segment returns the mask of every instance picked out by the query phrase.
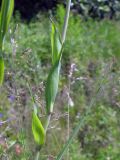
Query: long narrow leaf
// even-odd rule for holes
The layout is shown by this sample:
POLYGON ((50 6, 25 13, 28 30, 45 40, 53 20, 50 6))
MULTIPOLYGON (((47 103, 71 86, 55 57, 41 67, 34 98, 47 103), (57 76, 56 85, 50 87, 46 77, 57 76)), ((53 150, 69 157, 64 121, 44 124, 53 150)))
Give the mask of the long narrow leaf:
POLYGON ((61 64, 61 62, 59 61, 52 67, 54 68, 52 68, 47 80, 46 88, 45 92, 46 102, 46 107, 47 113, 51 113, 53 111, 53 107, 55 99, 57 94, 59 81, 59 75, 61 64))
POLYGON ((58 57, 60 53, 62 45, 60 39, 60 35, 56 26, 54 22, 52 20, 52 25, 51 40, 52 54, 52 63, 55 64, 55 63, 58 59, 58 57))
POLYGON ((10 20, 12 16, 14 8, 14 0, 10 0, 9 7, 9 9, 7 13, 7 20, 6 31, 7 31, 9 26, 10 20))
POLYGON ((57 157, 56 160, 62 160, 63 157, 67 150, 69 146, 72 142, 73 140, 76 136, 80 128, 84 126, 84 123, 86 119, 86 117, 82 119, 81 118, 79 124, 77 126, 73 131, 69 139, 64 146, 57 157))
POLYGON ((9 23, 13 12, 14 4, 14 0, 2 0, 1 10, 0 25, 0 47, 2 48, 3 41, 6 33, 8 29, 9 23))
POLYGON ((93 99, 92 99, 90 104, 87 110, 83 116, 81 116, 81 119, 80 117, 79 122, 77 126, 76 126, 68 140, 58 155, 56 159, 57 160, 62 160, 62 159, 64 155, 68 149, 68 148, 72 143, 73 139, 75 138, 78 133, 81 127, 82 128, 84 126, 88 119, 88 115, 89 117, 91 113, 92 115, 92 107, 94 106, 95 102, 96 99, 101 90, 102 87, 101 87, 103 83, 102 81, 101 83, 97 90, 96 94, 93 99))
POLYGON ((4 36, 6 28, 7 20, 7 14, 9 7, 9 0, 2 0, 1 13, 1 17, 0 30, 0 34, 1 46, 2 44, 2 43, 4 36))
POLYGON ((1 86, 4 78, 4 61, 2 57, 3 57, 3 52, 2 54, 3 47, 3 43, 5 35, 8 29, 9 23, 13 12, 14 4, 14 0, 2 0, 0 15, 0 52, 1 50, 0 55, 0 84, 1 86))
POLYGON ((48 114, 52 112, 53 112, 53 108, 55 100, 57 94, 59 81, 59 77, 61 65, 61 59, 63 46, 60 39, 59 33, 57 29, 57 27, 56 27, 54 22, 52 22, 52 29, 51 38, 52 54, 52 67, 47 79, 45 94, 46 102, 46 111, 48 114))
POLYGON ((45 92, 46 104, 46 111, 48 114, 53 112, 53 107, 57 93, 58 89, 59 82, 59 78, 61 65, 61 60, 63 51, 64 43, 61 48, 61 51, 60 51, 58 59, 51 69, 51 70, 48 76, 46 86, 45 92))
POLYGON ((0 58, 0 87, 2 85, 4 77, 4 62, 3 58, 0 58))

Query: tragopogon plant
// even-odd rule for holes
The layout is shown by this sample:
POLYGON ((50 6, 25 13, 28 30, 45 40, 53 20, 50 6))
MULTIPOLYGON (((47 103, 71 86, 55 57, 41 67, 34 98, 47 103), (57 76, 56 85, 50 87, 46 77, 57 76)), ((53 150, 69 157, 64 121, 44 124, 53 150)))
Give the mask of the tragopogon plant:
POLYGON ((2 0, 0 15, 0 86, 2 85, 4 77, 4 64, 3 51, 3 47, 5 36, 8 30, 10 20, 13 12, 14 4, 14 0, 2 0))
POLYGON ((39 147, 37 148, 39 149, 35 158, 35 160, 38 160, 39 158, 39 151, 43 144, 44 144, 47 130, 48 128, 53 110, 55 100, 58 90, 59 78, 61 65, 61 61, 62 55, 63 47, 65 40, 69 17, 71 0, 68 0, 67 2, 66 13, 64 21, 63 29, 62 34, 60 34, 58 29, 53 21, 52 22, 51 42, 52 54, 52 66, 49 74, 47 80, 45 92, 46 106, 46 123, 44 127, 43 126, 39 118, 38 119, 37 109, 35 106, 34 108, 32 120, 32 130, 35 142, 37 143, 39 147))

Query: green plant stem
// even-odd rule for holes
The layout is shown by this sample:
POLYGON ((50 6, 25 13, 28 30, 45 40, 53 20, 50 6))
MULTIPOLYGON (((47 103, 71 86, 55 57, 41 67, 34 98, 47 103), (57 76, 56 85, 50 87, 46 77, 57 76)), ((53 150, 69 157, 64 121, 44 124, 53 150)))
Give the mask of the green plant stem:
MULTIPOLYGON (((70 8, 71 0, 69 0, 67 1, 66 12, 64 22, 62 34, 62 44, 64 44, 66 36, 66 34, 68 23, 70 11, 70 8)), ((47 132, 48 127, 50 122, 51 117, 51 113, 47 115, 47 118, 45 126, 45 131, 47 132)))
POLYGON ((35 160, 39 160, 40 154, 40 150, 39 152, 38 150, 36 155, 35 160))
MULTIPOLYGON (((62 41, 62 44, 64 44, 66 36, 66 33, 68 25, 69 16, 70 12, 70 8, 71 0, 68 0, 67 3, 66 10, 66 14, 65 15, 63 28, 62 35, 62 39, 61 37, 62 41)), ((51 117, 51 113, 47 115, 47 118, 45 128, 46 133, 50 122, 51 117)))
MULTIPOLYGON (((69 0, 67 1, 66 12, 64 22, 62 34, 62 39, 61 37, 62 44, 64 44, 66 36, 67 29, 68 25, 69 16, 70 12, 70 8, 71 0, 69 0)), ((50 123, 51 115, 53 113, 48 114, 47 117, 45 127, 45 131, 47 134, 48 127, 50 123)), ((39 160, 40 152, 40 151, 41 150, 37 151, 35 160, 39 160)))
POLYGON ((66 35, 68 24, 69 17, 70 13, 70 10, 71 0, 68 0, 67 3, 66 9, 66 13, 64 21, 63 29, 62 34, 62 45, 65 41, 66 35))
POLYGON ((45 131, 46 133, 50 122, 51 116, 51 112, 47 117, 45 127, 45 131))
MULTIPOLYGON (((67 109, 68 107, 68 112, 67 125, 67 140, 69 140, 70 136, 70 106, 69 101, 70 97, 71 85, 70 86, 71 82, 71 78, 69 76, 68 83, 68 104, 67 109)), ((70 154, 69 155, 70 151, 69 147, 68 146, 67 156, 67 160, 69 160, 70 154)))

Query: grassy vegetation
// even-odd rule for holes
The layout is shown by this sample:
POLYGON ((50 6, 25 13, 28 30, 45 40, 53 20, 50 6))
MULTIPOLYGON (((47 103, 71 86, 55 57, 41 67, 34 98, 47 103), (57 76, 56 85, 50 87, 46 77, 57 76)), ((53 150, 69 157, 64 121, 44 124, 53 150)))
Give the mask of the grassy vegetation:
MULTIPOLYGON (((89 114, 84 125, 80 130, 78 135, 70 147, 70 160, 119 160, 120 155, 119 151, 120 143, 120 136, 119 138, 120 129, 119 125, 120 121, 119 115, 120 111, 120 89, 119 85, 120 67, 119 61, 120 57, 120 34, 119 21, 111 21, 106 19, 102 21, 94 21, 92 20, 84 21, 78 16, 71 14, 67 35, 67 38, 63 55, 62 66, 60 87, 56 102, 55 113, 52 117, 51 123, 48 131, 47 144, 48 145, 42 148, 41 160, 51 159, 55 157, 61 149, 67 138, 67 105, 70 104, 70 132, 77 124, 80 117, 84 114, 86 109, 88 109, 93 98, 97 95, 95 102, 92 108, 92 114, 89 114), (97 87, 102 86, 101 91, 97 94, 97 87)), ((1 125, 0 131, 1 133, 0 144, 0 159, 7 157, 11 160, 33 160, 34 150, 35 145, 32 139, 31 126, 31 112, 33 108, 27 84, 29 83, 36 100, 41 114, 40 115, 43 123, 45 119, 44 116, 45 111, 44 90, 45 82, 50 66, 51 51, 50 42, 50 20, 45 16, 40 14, 35 20, 33 20, 28 24, 21 21, 19 17, 13 19, 10 28, 10 32, 7 36, 7 41, 5 47, 5 61, 6 65, 5 74, 5 81, 3 86, 0 90, 1 92, 0 97, 1 121, 9 120, 5 124, 1 125), (8 43, 11 39, 11 44, 8 43)), ((60 30, 63 22, 64 9, 60 6, 57 11, 56 16, 59 22, 60 30)))

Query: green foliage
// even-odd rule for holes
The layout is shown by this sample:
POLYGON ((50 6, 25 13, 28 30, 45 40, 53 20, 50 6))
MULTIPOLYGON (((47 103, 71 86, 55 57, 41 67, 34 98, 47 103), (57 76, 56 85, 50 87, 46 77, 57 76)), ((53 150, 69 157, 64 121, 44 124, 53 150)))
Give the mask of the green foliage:
POLYGON ((9 23, 13 12, 14 4, 14 0, 2 0, 1 12, 0 17, 0 47, 2 50, 2 47, 5 35, 8 29, 9 23))
POLYGON ((83 18, 87 18, 89 17, 101 19, 106 18, 106 17, 111 19, 114 18, 120 18, 120 4, 119 0, 74 0, 73 3, 73 7, 76 11, 77 13, 77 11, 83 16, 85 17, 83 18))
MULTIPOLYGON (((115 55, 115 56, 120 57, 120 47, 119 43, 120 43, 119 37, 120 35, 120 31, 119 27, 120 23, 119 21, 108 21, 110 20, 96 21, 90 20, 86 21, 82 21, 79 16, 75 16, 71 14, 67 35, 66 42, 64 50, 63 59, 64 65, 65 63, 66 65, 70 58, 80 66, 84 68, 85 64, 87 65, 89 60, 96 59, 106 59, 115 55), (81 61, 81 63, 78 62, 81 61)), ((30 70, 31 67, 32 68, 36 69, 36 66, 40 63, 44 68, 46 72, 46 70, 48 71, 48 68, 50 64, 50 60, 49 60, 51 56, 50 51, 51 53, 50 44, 50 33, 49 35, 50 29, 49 25, 50 27, 49 19, 44 16, 40 15, 39 21, 33 21, 29 24, 16 22, 14 23, 18 23, 18 31, 16 35, 16 40, 19 45, 18 44, 16 58, 21 59, 19 63, 18 64, 20 68, 21 68, 23 73, 25 72, 25 74, 29 74, 30 70), (26 66, 25 63, 25 59, 22 59, 23 55, 25 55, 28 62, 30 60, 29 64, 30 68, 26 66), (30 48, 31 49, 30 53, 27 54, 27 50, 28 48, 28 53, 30 48), (48 65, 45 69, 45 63, 48 63, 48 65)), ((60 27, 57 28, 62 28, 63 21, 60 15, 64 15, 64 9, 65 8, 61 7, 58 9, 57 16, 58 22, 60 23, 60 27)), ((48 72, 41 73, 43 69, 39 70, 40 76, 41 74, 40 79, 46 79, 47 74, 46 73, 48 72)), ((11 50, 11 46, 8 42, 5 48, 6 52, 8 53, 12 52, 11 50)), ((14 24, 10 25, 14 27, 14 24)), ((9 37, 7 37, 7 40, 9 40, 9 37)), ((37 76, 39 74, 35 72, 37 76)))
POLYGON ((0 14, 0 84, 1 86, 4 78, 4 65, 3 52, 2 54, 3 48, 3 44, 6 32, 7 32, 10 20, 13 12, 14 4, 14 0, 2 0, 2 2, 0 14))
POLYGON ((56 27, 55 24, 52 24, 52 33, 51 37, 52 53, 52 61, 53 63, 52 68, 48 76, 46 87, 45 95, 46 97, 46 109, 48 114, 53 112, 53 107, 55 99, 57 94, 59 81, 59 75, 61 64, 62 47, 62 43, 60 41, 60 37, 59 35, 56 27))
POLYGON ((86 147, 87 151, 92 153, 93 154, 93 158, 99 159, 101 160, 103 156, 105 158, 106 156, 111 158, 114 159, 113 157, 114 157, 117 155, 119 155, 118 147, 119 145, 119 137, 117 137, 117 135, 119 131, 117 117, 118 116, 116 111, 112 108, 108 107, 106 107, 103 105, 99 105, 94 109, 95 113, 89 117, 88 122, 88 123, 91 127, 91 128, 86 136, 86 147), (94 144, 93 150, 91 150, 92 148, 90 147, 93 142, 93 138, 95 146, 94 144), (95 156, 95 151, 98 154, 96 155, 95 156), (97 136, 93 137, 93 134, 97 136), (94 121, 93 119, 94 116, 94 121), (115 128, 117 129, 112 129, 115 128), (101 146, 100 144, 101 142, 101 146))
POLYGON ((45 140, 45 133, 44 129, 40 120, 35 112, 33 112, 32 123, 32 130, 34 137, 36 143, 40 146, 44 144, 45 140))
POLYGON ((61 63, 60 65, 59 59, 56 64, 55 62, 55 64, 51 70, 51 71, 48 77, 46 87, 46 92, 45 90, 46 96, 46 106, 47 112, 48 114, 53 112, 53 107, 56 96, 58 90, 59 76, 60 69, 61 63))
MULTIPOLYGON (((95 18, 99 18, 99 19, 108 17, 110 18, 114 18, 119 17, 120 19, 120 1, 118 0, 72 0, 72 7, 71 7, 74 12, 79 14, 83 16, 85 18, 91 17, 95 18)), ((28 0, 22 0, 20 1, 16 1, 16 7, 15 9, 20 11, 22 18, 29 20, 34 17, 37 13, 43 9, 47 10, 45 11, 53 10, 53 13, 58 4, 63 4, 65 5, 66 0, 40 0, 42 1, 33 0, 29 1, 29 3, 28 4, 28 0), (24 3, 24 7, 23 5, 20 5, 24 3), (28 8, 29 8, 29 10, 25 9, 28 8)))
POLYGON ((4 77, 4 62, 3 58, 0 58, 0 87, 2 85, 4 77))
POLYGON ((69 147, 72 143, 74 138, 75 138, 78 133, 80 128, 83 127, 83 126, 85 122, 85 118, 87 117, 83 117, 83 119, 80 119, 79 123, 73 131, 70 137, 67 142, 66 142, 64 146, 61 150, 56 159, 57 160, 63 160, 61 159, 65 156, 64 155, 67 151, 69 147))
POLYGON ((52 54, 52 61, 53 65, 54 65, 59 57, 59 55, 61 51, 61 45, 60 36, 56 27, 53 21, 52 23, 52 27, 51 36, 51 40, 52 54))
MULTIPOLYGON (((119 24, 120 22, 118 21, 111 21, 107 19, 106 19, 102 21, 97 21, 90 19, 87 21, 82 20, 78 15, 75 15, 71 14, 67 35, 65 47, 63 57, 64 55, 63 60, 65 64, 69 63, 69 58, 76 62, 81 68, 83 63, 83 66, 87 65, 89 60, 96 59, 103 59, 114 56, 120 57, 120 49, 119 42, 120 44, 119 35, 120 37, 119 31, 120 33, 119 24), (81 63, 79 62, 80 60, 81 62, 81 63)), ((64 8, 65 7, 60 6, 58 7, 57 18, 60 24, 60 28, 62 28, 62 15, 63 17, 65 11, 64 8)))
POLYGON ((83 152, 82 154, 82 149, 80 147, 79 140, 78 142, 77 137, 72 143, 70 147, 69 148, 70 154, 69 152, 70 156, 70 160, 89 160, 89 159, 83 152))

